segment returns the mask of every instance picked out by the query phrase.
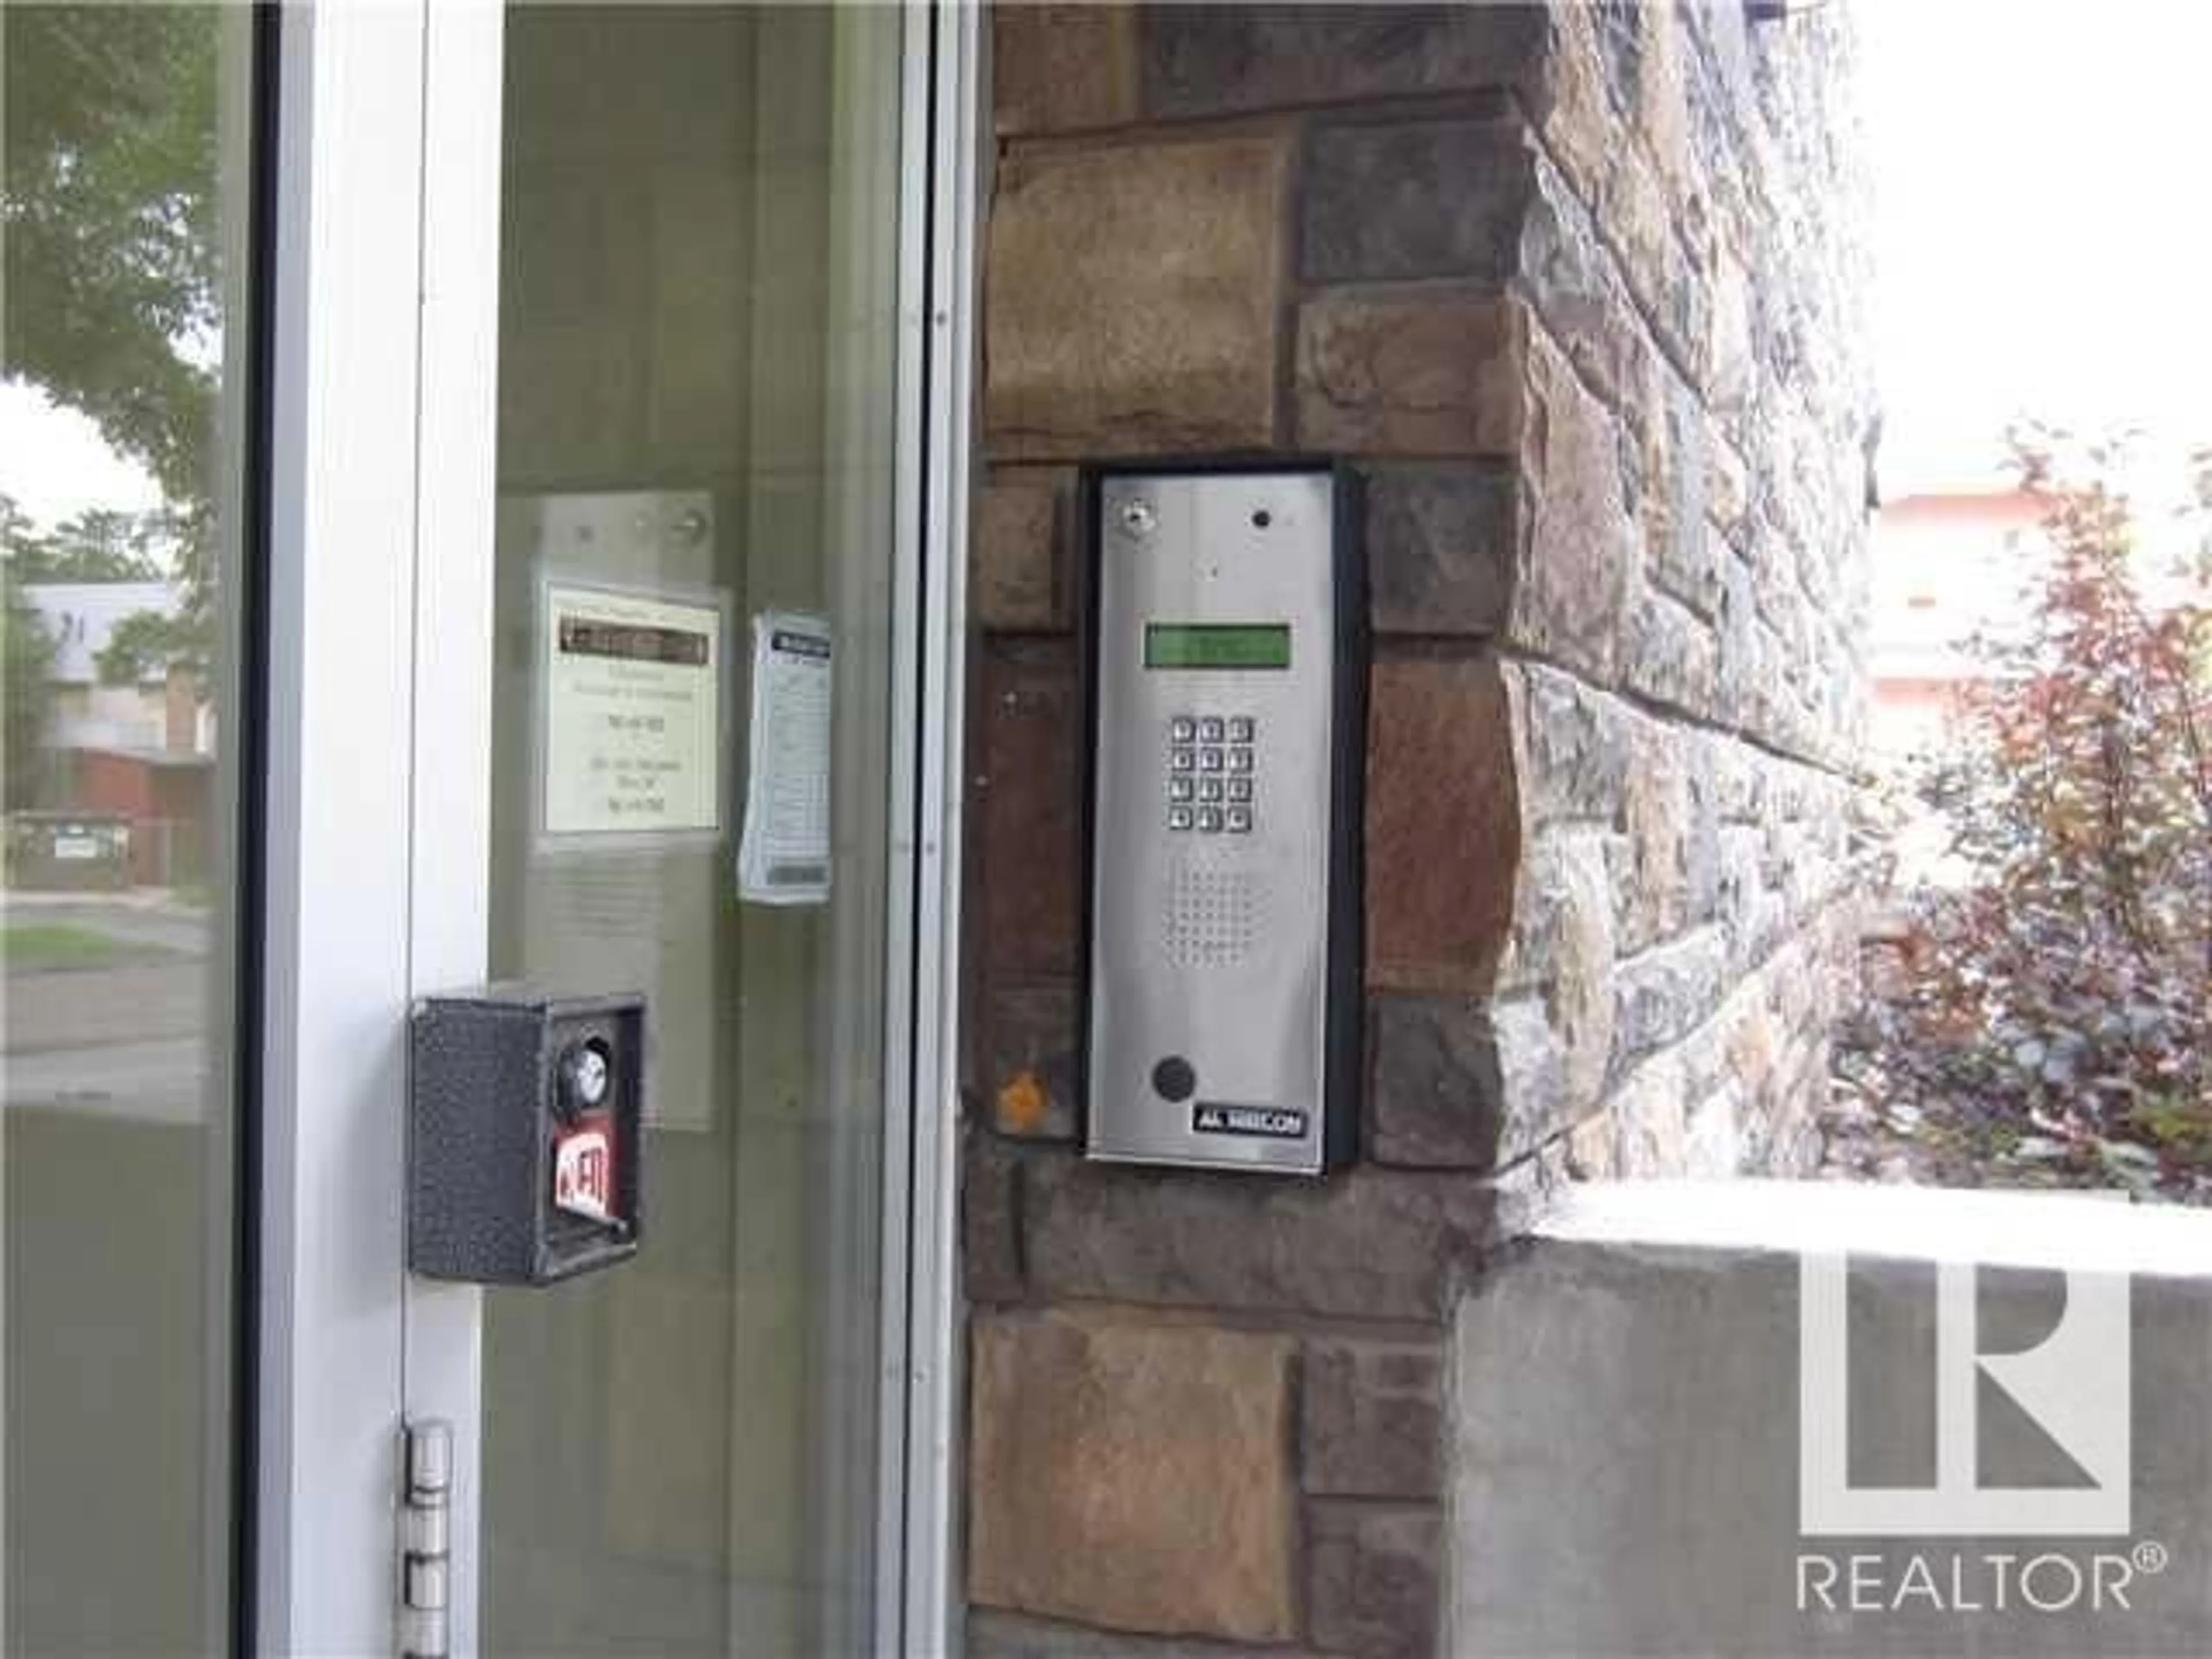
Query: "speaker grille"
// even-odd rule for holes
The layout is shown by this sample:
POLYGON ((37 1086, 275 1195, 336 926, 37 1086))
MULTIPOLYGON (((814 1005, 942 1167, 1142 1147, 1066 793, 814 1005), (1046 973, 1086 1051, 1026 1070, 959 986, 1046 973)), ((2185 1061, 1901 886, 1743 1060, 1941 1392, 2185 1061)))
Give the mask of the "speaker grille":
POLYGON ((1252 872, 1185 866, 1170 878, 1164 905, 1163 933, 1168 960, 1178 967, 1230 967, 1246 962, 1260 942, 1264 920, 1265 885, 1252 872))

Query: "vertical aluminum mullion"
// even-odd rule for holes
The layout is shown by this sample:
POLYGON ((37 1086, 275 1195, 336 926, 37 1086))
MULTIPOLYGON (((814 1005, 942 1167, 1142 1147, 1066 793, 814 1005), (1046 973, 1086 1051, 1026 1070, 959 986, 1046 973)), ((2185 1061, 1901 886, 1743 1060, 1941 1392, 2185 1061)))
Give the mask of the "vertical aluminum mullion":
POLYGON ((959 942, 967 522, 970 470, 975 236, 980 209, 977 195, 980 9, 950 4, 934 10, 935 49, 930 63, 926 331, 927 361, 921 510, 919 800, 914 966, 910 1249, 902 1651, 924 1656, 955 1653, 961 1643, 956 1559, 961 1304, 957 1252, 959 942))
POLYGON ((915 996, 919 754, 912 738, 919 721, 924 369, 927 350, 929 97, 933 28, 929 0, 908 0, 903 9, 899 118, 899 207, 890 662, 888 708, 888 831, 884 986, 881 1328, 878 1357, 878 1413, 874 1613, 877 1654, 905 1653, 906 1454, 909 1403, 916 1090, 915 996))

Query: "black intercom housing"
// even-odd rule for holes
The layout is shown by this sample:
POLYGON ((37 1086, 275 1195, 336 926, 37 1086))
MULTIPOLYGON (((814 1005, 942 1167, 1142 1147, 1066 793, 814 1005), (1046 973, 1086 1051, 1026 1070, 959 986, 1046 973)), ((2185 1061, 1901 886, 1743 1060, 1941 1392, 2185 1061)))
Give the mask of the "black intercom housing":
POLYGON ((422 1275, 484 1284, 547 1285, 621 1261, 637 1252, 643 1226, 641 1147, 646 1002, 635 994, 571 999, 516 984, 424 999, 412 1012, 410 1040, 408 1249, 410 1268, 422 1275), (589 1172, 581 1191, 574 1184, 580 1165, 589 1172))

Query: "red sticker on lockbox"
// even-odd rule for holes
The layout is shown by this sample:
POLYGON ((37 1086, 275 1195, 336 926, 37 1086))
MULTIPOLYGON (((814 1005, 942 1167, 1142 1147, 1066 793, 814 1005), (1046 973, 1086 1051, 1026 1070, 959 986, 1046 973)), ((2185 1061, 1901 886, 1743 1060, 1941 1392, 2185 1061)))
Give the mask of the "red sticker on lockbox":
POLYGON ((558 1132, 554 1143, 553 1197, 557 1208, 604 1224, 614 1220, 615 1157, 612 1128, 607 1118, 581 1119, 575 1126, 558 1132))

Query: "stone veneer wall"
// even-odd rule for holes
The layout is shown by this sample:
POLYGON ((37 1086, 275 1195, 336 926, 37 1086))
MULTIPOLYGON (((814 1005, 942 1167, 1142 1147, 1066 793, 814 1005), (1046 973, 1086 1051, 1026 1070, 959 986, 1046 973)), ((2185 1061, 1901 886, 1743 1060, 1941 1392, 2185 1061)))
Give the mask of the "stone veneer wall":
POLYGON ((1002 8, 994 27, 996 158, 984 277, 983 454, 973 550, 964 1272, 972 1306, 967 1557, 971 1650, 991 1656, 1213 1652, 1207 1641, 1302 1653, 1426 1654, 1438 1643, 1447 1329, 1454 1308, 1534 1196, 1562 1175, 1794 1168, 1805 1159, 1847 959, 1843 837, 1857 715, 1868 389, 1860 358, 1847 12, 1834 7, 1765 27, 1714 6, 1002 8), (1343 453, 1366 477, 1373 635, 1366 837, 1368 1074, 1361 1162, 1323 1183, 1089 1166, 1074 1152, 1082 691, 1074 465, 1088 458, 1229 451, 1343 453))

